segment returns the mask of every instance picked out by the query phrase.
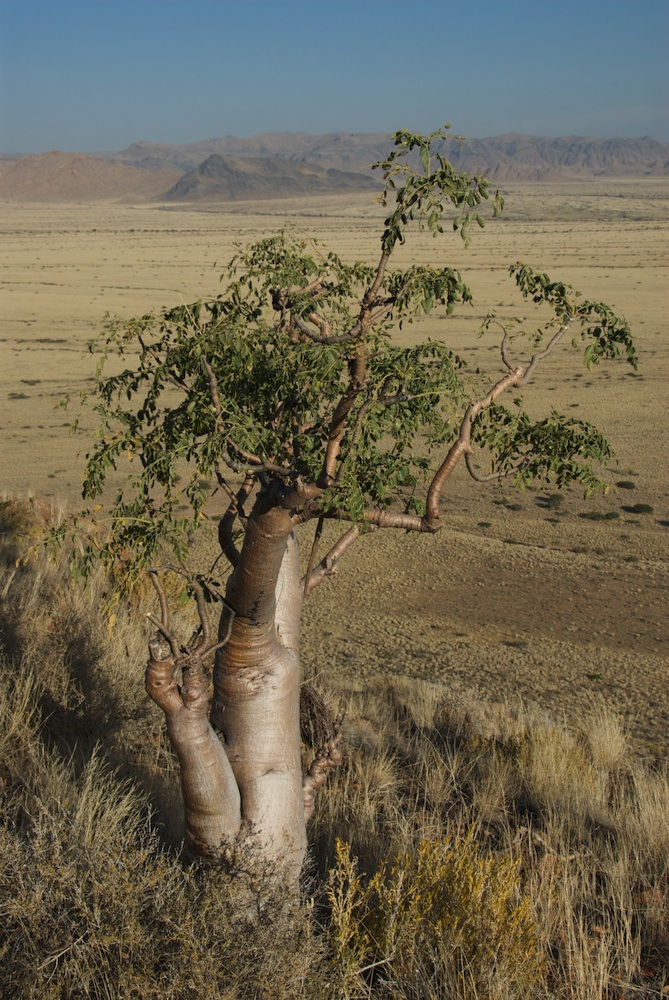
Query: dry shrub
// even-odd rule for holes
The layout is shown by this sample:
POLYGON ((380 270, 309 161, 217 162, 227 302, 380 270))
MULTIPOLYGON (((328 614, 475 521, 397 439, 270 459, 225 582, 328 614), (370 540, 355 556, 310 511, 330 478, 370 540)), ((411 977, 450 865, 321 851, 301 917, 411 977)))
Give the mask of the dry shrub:
POLYGON ((0 502, 0 535, 4 536, 15 543, 37 541, 47 528, 58 523, 61 513, 51 502, 35 497, 26 498, 6 498, 0 502))
MULTIPOLYGON (((102 572, 96 573, 85 590, 74 585, 64 559, 54 564, 38 554, 27 561, 4 565, 4 598, 0 614, 3 647, 15 663, 30 665, 34 676, 39 678, 39 706, 45 718, 44 736, 67 757, 72 755, 81 765, 98 745, 119 770, 139 784, 149 796, 172 845, 181 840, 182 815, 176 763, 164 733, 164 718, 144 692, 144 665, 147 655, 148 630, 144 616, 137 613, 133 603, 117 602, 111 622, 108 611, 111 583, 102 572)), ((6 550, 22 540, 10 533, 2 539, 6 550)), ((8 505, 7 510, 16 511, 16 505, 8 505)))
MULTIPOLYGON (((523 898, 529 899, 546 971, 530 991, 531 996, 593 1000, 629 1000, 633 997, 662 995, 669 965, 669 776, 665 768, 651 768, 631 753, 621 721, 602 707, 571 730, 530 707, 491 705, 461 698, 450 703, 445 689, 441 700, 432 689, 424 699, 420 681, 393 682, 390 690, 352 691, 350 702, 348 762, 321 801, 315 820, 316 848, 336 874, 340 863, 331 834, 350 844, 353 869, 339 887, 351 886, 355 900, 367 893, 375 872, 393 872, 396 857, 417 861, 422 840, 447 845, 461 842, 464 828, 474 832, 480 851, 514 866, 523 898), (390 746, 394 748, 394 793, 388 801, 374 795, 371 777, 390 746), (435 707, 431 726, 428 712, 415 712, 428 701, 435 707), (365 768, 367 781, 350 780, 365 768)), ((500 979, 475 987, 462 962, 460 983, 451 984, 447 974, 415 979, 421 986, 398 985, 379 949, 371 956, 367 925, 344 921, 337 931, 340 972, 352 996, 450 998, 471 987, 471 996, 523 997, 525 988, 500 979)), ((421 960, 430 962, 427 946, 421 960)), ((412 866, 403 860, 402 872, 412 866)))
POLYGON ((660 877, 665 877, 669 871, 669 773, 667 767, 663 766, 653 771, 636 769, 633 778, 633 790, 631 808, 625 809, 623 820, 630 838, 640 850, 642 860, 660 877))
POLYGON ((541 960, 528 899, 519 892, 518 861, 481 851, 471 833, 457 840, 437 842, 422 841, 415 852, 407 853, 379 869, 369 881, 363 880, 346 844, 338 842, 335 868, 330 873, 327 891, 331 912, 329 935, 334 955, 343 977, 345 995, 360 995, 361 983, 369 983, 378 996, 409 997, 448 996, 454 1000, 484 996, 489 998, 527 995, 540 977, 541 960))
POLYGON ((525 791, 534 807, 547 815, 560 815, 571 828, 580 827, 594 812, 602 809, 606 800, 606 787, 601 773, 595 770, 581 742, 564 728, 555 725, 533 731, 523 749, 520 764, 525 791))
POLYGON ((593 765, 596 769, 611 772, 625 765, 628 749, 628 738, 621 719, 603 703, 580 721, 579 731, 589 751, 593 765))
POLYGON ((182 866, 175 857, 159 850, 150 833, 119 823, 108 827, 103 841, 85 849, 61 819, 51 823, 46 816, 22 840, 3 830, 2 939, 0 946, 1 981, 5 996, 35 997, 156 998, 227 998, 308 996, 311 966, 317 964, 318 947, 312 936, 308 911, 290 903, 290 896, 271 879, 259 875, 242 878, 182 866))

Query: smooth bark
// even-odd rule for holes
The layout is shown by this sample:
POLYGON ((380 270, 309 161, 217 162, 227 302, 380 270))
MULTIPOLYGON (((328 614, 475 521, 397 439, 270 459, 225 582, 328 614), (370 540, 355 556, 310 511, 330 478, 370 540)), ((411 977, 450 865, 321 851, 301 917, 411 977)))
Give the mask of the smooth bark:
POLYGON ((264 510, 260 499, 248 521, 239 561, 230 578, 225 599, 236 613, 230 638, 216 656, 211 721, 224 737, 226 752, 239 789, 244 832, 260 846, 264 854, 299 874, 306 847, 306 835, 303 802, 299 715, 300 667, 298 647, 302 592, 300 584, 298 545, 291 513, 280 506, 264 510))
POLYGON ((160 644, 152 641, 146 675, 146 691, 165 712, 169 740, 179 759, 185 816, 185 832, 188 849, 193 855, 213 859, 219 856, 238 836, 241 823, 241 810, 239 790, 224 748, 209 722, 208 713, 209 701, 208 682, 198 656, 187 659, 181 664, 171 656, 160 659, 160 644), (182 684, 177 683, 180 670, 182 674, 182 684))

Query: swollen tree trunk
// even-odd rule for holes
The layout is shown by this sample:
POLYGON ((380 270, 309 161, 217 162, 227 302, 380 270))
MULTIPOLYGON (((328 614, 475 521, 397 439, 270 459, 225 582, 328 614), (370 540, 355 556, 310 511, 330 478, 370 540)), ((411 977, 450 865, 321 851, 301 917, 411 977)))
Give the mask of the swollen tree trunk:
POLYGON ((249 518, 241 555, 228 583, 226 600, 235 613, 231 636, 218 653, 214 670, 214 697, 211 710, 211 723, 221 734, 241 799, 241 834, 249 837, 260 847, 264 856, 282 863, 297 876, 306 850, 306 838, 300 746, 299 702, 300 694, 299 628, 302 600, 298 545, 290 512, 278 506, 263 510, 261 499, 249 518))
POLYGON ((171 647, 171 655, 163 656, 160 642, 152 641, 146 675, 147 691, 166 714, 168 737, 179 759, 187 845, 193 855, 214 860, 225 856, 232 844, 242 841, 256 845, 265 859, 279 863, 284 872, 296 883, 306 850, 305 795, 311 810, 314 790, 322 783, 331 761, 329 746, 324 748, 304 778, 301 765, 299 628, 304 588, 300 581, 298 544, 291 512, 260 495, 248 519, 243 546, 227 585, 227 608, 221 618, 218 649, 214 669, 214 697, 209 709, 209 681, 202 662, 211 650, 204 608, 201 616, 204 634, 197 649, 182 653, 171 630, 164 594, 154 578, 164 608, 161 622, 154 621, 171 647))

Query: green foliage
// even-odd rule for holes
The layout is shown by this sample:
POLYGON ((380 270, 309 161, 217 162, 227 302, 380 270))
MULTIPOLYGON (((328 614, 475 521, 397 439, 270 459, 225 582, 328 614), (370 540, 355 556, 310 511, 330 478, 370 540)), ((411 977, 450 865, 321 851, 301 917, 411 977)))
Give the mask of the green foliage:
MULTIPOLYGON (((333 410, 346 388, 351 350, 347 343, 327 344, 288 339, 282 326, 267 321, 268 276, 282 270, 285 280, 306 282, 313 272, 314 260, 304 252, 305 242, 285 232, 238 255, 231 266, 231 273, 244 267, 243 278, 231 282, 226 297, 164 312, 157 320, 145 316, 139 333, 121 321, 109 324, 103 342, 105 356, 114 348, 125 353, 131 338, 139 348, 138 366, 98 380, 100 425, 97 443, 89 456, 83 494, 91 500, 100 495, 111 472, 125 467, 132 476, 131 497, 119 492, 110 517, 111 544, 94 545, 91 556, 113 564, 112 551, 130 550, 139 565, 149 566, 165 544, 183 557, 183 538, 201 522, 210 491, 202 480, 220 480, 227 468, 239 471, 259 465, 288 481, 317 479, 321 468, 333 410), (180 513, 185 503, 189 509, 187 517, 180 513), (216 383, 214 399, 210 371, 216 383)), ((464 391, 457 374, 463 363, 442 342, 428 342, 412 349, 393 346, 382 330, 370 334, 374 342, 364 389, 355 402, 343 441, 338 482, 323 496, 323 510, 339 510, 356 520, 368 505, 385 505, 424 480, 430 467, 415 442, 439 443, 449 438, 453 410, 462 404, 464 391)), ((400 313, 417 302, 425 309, 426 282, 414 270, 400 282, 394 274, 387 281, 400 313)), ((343 285, 326 295, 328 323, 352 322, 347 294, 354 269, 346 269, 343 285)), ((465 293, 455 271, 445 276, 435 274, 429 287, 440 301, 465 293)))
MULTIPOLYGON (((467 241, 471 222, 485 223, 479 209, 491 197, 486 179, 457 172, 443 154, 447 127, 425 136, 400 130, 387 159, 378 163, 385 182, 383 201, 395 199, 381 238, 381 256, 375 267, 363 262, 348 263, 299 231, 288 229, 238 250, 223 276, 224 290, 216 297, 129 320, 113 319, 90 349, 99 356, 94 397, 100 425, 85 468, 84 497, 94 502, 116 487, 116 498, 51 533, 55 548, 77 533, 87 535, 72 558, 73 571, 88 576, 99 561, 131 581, 169 551, 180 565, 187 560, 190 539, 208 517, 214 491, 233 496, 230 480, 249 475, 266 494, 278 495, 307 482, 314 498, 300 510, 302 519, 322 516, 357 522, 385 509, 423 517, 428 486, 460 432, 469 401, 481 394, 482 379, 468 378, 464 364, 441 339, 402 349, 390 339, 394 327, 442 306, 447 315, 473 298, 459 271, 447 266, 389 267, 390 256, 414 224, 440 234, 445 215, 455 209, 454 226, 467 241)), ((538 476, 562 486, 576 480, 588 493, 602 485, 595 466, 611 454, 606 441, 592 426, 554 414, 532 422, 517 399, 514 410, 486 403, 473 428, 473 441, 487 452, 492 472, 513 476, 520 487, 538 476)), ((586 365, 621 356, 637 365, 628 325, 603 303, 580 302, 573 288, 519 263, 509 268, 523 297, 553 314, 543 327, 529 335, 534 350, 547 338, 547 348, 523 363, 529 375, 569 327, 580 327, 586 365)), ((215 573, 197 576, 208 598, 215 599, 221 580, 215 573)), ((523 333, 504 328, 503 360, 512 341, 523 333)), ((495 215, 504 202, 497 193, 492 200, 495 215)), ((489 330, 496 321, 492 314, 483 326, 489 330)))
MULTIPOLYGON (((602 360, 624 357, 633 368, 637 368, 636 352, 628 323, 614 312, 612 308, 604 303, 591 301, 576 302, 582 294, 565 283, 551 281, 547 274, 536 271, 524 263, 518 262, 510 266, 509 271, 524 298, 529 298, 536 304, 544 304, 551 307, 559 324, 575 323, 581 326, 580 341, 585 342, 584 361, 588 369, 602 360)), ((578 346, 579 336, 571 340, 574 347, 578 346)), ((537 337, 537 343, 543 338, 543 333, 537 337)))
POLYGON ((489 450, 492 456, 491 463, 492 470, 505 474, 512 474, 516 485, 523 487, 535 479, 540 478, 561 488, 575 481, 583 485, 586 496, 597 490, 606 488, 606 483, 593 471, 592 460, 601 463, 611 456, 611 449, 604 437, 592 425, 580 420, 566 417, 553 410, 547 418, 533 422, 525 411, 519 408, 512 410, 494 403, 477 418, 473 435, 475 441, 489 450))
POLYGON ((460 997, 486 996, 492 982, 505 983, 515 996, 527 995, 540 976, 541 965, 536 932, 531 915, 529 899, 518 892, 518 862, 481 851, 470 835, 455 842, 421 842, 416 851, 404 854, 389 866, 382 866, 368 882, 362 878, 348 846, 340 841, 328 885, 328 898, 331 909, 330 944, 349 988, 355 989, 366 972, 371 980, 394 983, 395 995, 407 996, 412 987, 453 978, 461 981, 460 997))
MULTIPOLYGON (((481 175, 469 175, 456 171, 441 151, 451 125, 447 125, 426 136, 414 134, 406 130, 398 130, 393 136, 395 147, 384 161, 377 162, 373 166, 382 170, 385 185, 382 201, 385 206, 392 191, 395 201, 394 210, 386 220, 382 243, 384 253, 390 254, 396 244, 404 242, 406 226, 417 219, 421 228, 427 227, 436 236, 443 232, 444 204, 450 201, 458 211, 453 223, 453 229, 460 232, 466 246, 469 242, 469 227, 474 220, 483 229, 486 220, 479 210, 482 203, 490 198, 489 181, 481 175), (418 153, 421 169, 416 165, 415 149, 418 153)), ((503 208, 504 200, 497 191, 493 198, 493 216, 503 208)))

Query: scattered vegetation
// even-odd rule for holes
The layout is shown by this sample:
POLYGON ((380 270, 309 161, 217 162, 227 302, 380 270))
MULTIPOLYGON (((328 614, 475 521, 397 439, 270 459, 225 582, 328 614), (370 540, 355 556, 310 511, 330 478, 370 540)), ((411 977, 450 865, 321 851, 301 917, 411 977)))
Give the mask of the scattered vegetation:
POLYGON ((158 708, 141 697, 141 663, 147 636, 121 605, 111 634, 99 608, 110 585, 101 573, 85 595, 69 584, 67 567, 15 562, 45 511, 31 504, 1 508, 4 543, 0 585, 3 658, 0 676, 0 996, 35 998, 338 998, 449 998, 617 1000, 667 995, 669 952, 669 776, 665 766, 644 762, 629 749, 621 721, 602 707, 569 727, 528 706, 495 704, 465 697, 455 702, 445 687, 411 680, 383 680, 361 689, 331 681, 320 693, 334 708, 345 702, 344 765, 333 773, 331 794, 317 799, 312 848, 301 901, 292 897, 258 860, 240 850, 216 876, 180 856, 182 812, 176 765, 158 708))

